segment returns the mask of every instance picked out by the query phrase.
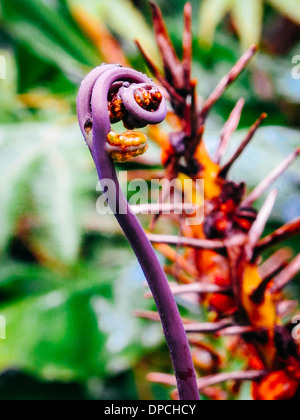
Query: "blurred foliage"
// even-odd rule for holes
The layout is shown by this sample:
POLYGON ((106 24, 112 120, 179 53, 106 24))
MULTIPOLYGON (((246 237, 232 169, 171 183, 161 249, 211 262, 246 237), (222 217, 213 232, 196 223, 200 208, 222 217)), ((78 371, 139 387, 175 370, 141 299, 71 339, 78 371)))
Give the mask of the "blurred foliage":
POLYGON ((103 246, 94 248, 94 256, 90 254, 87 262, 81 262, 63 276, 52 274, 40 267, 20 263, 14 268, 10 262, 2 262, 1 271, 1 284, 3 292, 11 297, 1 312, 6 319, 10 338, 0 344, 0 365, 2 369, 11 367, 23 369, 52 380, 76 380, 85 381, 93 377, 104 379, 111 375, 124 371, 138 360, 143 352, 160 342, 160 332, 149 324, 143 324, 132 316, 132 308, 141 309, 149 308, 149 303, 139 298, 141 291, 141 274, 137 269, 128 249, 117 245, 113 254, 107 255, 105 240, 99 241, 103 246), (14 289, 19 290, 14 297, 14 289))
MULTIPOLYGON (((106 399, 166 398, 165 389, 145 383, 145 375, 149 370, 168 365, 169 359, 161 340, 160 327, 133 318, 132 310, 152 308, 152 302, 143 300, 143 277, 129 247, 120 234, 113 217, 102 218, 95 213, 97 177, 88 151, 81 137, 75 115, 75 101, 79 82, 89 70, 103 61, 127 63, 142 71, 147 71, 133 40, 137 37, 151 57, 160 62, 152 31, 150 11, 146 0, 0 0, 0 54, 6 58, 7 80, 0 80, 0 314, 7 318, 7 341, 0 341, 0 399, 106 399)), ((262 50, 253 66, 229 89, 210 119, 206 137, 209 147, 213 150, 223 124, 237 100, 242 96, 247 100, 240 128, 232 143, 232 148, 243 137, 245 128, 252 124, 261 112, 269 112, 268 126, 259 132, 245 157, 234 167, 233 178, 247 181, 251 188, 299 144, 300 82, 292 78, 292 57, 300 51, 298 27, 279 53, 274 54, 280 34, 276 28, 280 13, 299 22, 299 1, 269 0, 262 18, 263 1, 236 1, 234 13, 228 15, 234 1, 193 0, 194 50, 194 76, 199 79, 199 95, 207 96, 240 56, 239 36, 244 46, 262 36, 262 50), (203 38, 212 45, 203 49, 203 38)), ((299 166, 294 165, 278 186, 281 196, 269 229, 300 214, 299 166)), ((177 51, 181 55, 183 0, 159 0, 177 51)), ((160 166, 159 155, 154 148, 151 157, 154 167, 160 166)), ((299 243, 291 243, 299 253, 299 243)))
POLYGON ((213 41, 215 33, 217 27, 227 14, 230 13, 232 20, 232 24, 236 30, 241 41, 242 45, 245 49, 253 44, 259 44, 261 37, 263 28, 264 4, 272 6, 280 13, 295 23, 300 25, 300 4, 298 0, 267 0, 264 2, 264 0, 203 0, 200 9, 200 21, 199 38, 201 43, 211 45, 213 41))

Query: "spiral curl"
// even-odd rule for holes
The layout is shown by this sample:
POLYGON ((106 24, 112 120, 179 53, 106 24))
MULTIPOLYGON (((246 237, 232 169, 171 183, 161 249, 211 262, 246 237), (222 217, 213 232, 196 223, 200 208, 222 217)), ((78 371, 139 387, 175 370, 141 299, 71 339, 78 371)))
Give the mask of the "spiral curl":
POLYGON ((161 122, 165 119, 167 112, 166 102, 152 80, 137 71, 116 65, 102 65, 91 72, 81 84, 77 100, 77 110, 80 127, 95 162, 101 184, 108 203, 111 207, 110 198, 105 192, 105 180, 113 181, 116 188, 115 207, 117 211, 115 216, 135 253, 147 280, 159 312, 166 340, 169 347, 177 382, 180 399, 185 400, 199 400, 199 395, 194 367, 188 341, 181 317, 165 274, 149 241, 143 229, 138 220, 132 212, 126 199, 120 188, 113 161, 114 157, 122 159, 127 152, 129 158, 145 146, 145 139, 139 134, 123 134, 123 138, 112 131, 111 123, 122 119, 127 129, 141 128, 149 124, 156 124, 161 122), (113 102, 113 106, 109 106, 109 98, 113 102))
POLYGON ((146 76, 134 70, 121 67, 122 66, 104 64, 91 72, 82 83, 77 100, 77 109, 79 122, 81 130, 91 148, 93 143, 87 134, 86 127, 93 123, 93 115, 98 115, 97 119, 101 125, 107 136, 111 130, 110 127, 110 119, 107 110, 107 99, 114 84, 123 80, 123 84, 119 87, 118 94, 124 107, 130 116, 131 128, 142 128, 149 124, 156 124, 161 122, 165 119, 167 111, 166 101, 162 98, 161 102, 158 108, 150 112, 142 107, 136 100, 135 95, 140 89, 144 89, 149 90, 149 87, 157 89, 154 83, 146 76), (101 101, 99 98, 106 99, 101 101))

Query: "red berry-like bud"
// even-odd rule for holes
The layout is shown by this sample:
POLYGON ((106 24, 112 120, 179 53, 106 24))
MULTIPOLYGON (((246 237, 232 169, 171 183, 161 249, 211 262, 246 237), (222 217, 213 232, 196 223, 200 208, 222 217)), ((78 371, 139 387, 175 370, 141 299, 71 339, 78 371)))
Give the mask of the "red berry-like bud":
POLYGON ((150 86, 141 87, 137 88, 134 96, 136 101, 139 105, 142 108, 146 110, 151 112, 156 111, 159 107, 163 98, 161 92, 154 86, 148 85, 150 86))
POLYGON ((108 103, 108 107, 111 124, 116 123, 120 121, 124 118, 126 114, 126 110, 118 93, 116 93, 108 103))

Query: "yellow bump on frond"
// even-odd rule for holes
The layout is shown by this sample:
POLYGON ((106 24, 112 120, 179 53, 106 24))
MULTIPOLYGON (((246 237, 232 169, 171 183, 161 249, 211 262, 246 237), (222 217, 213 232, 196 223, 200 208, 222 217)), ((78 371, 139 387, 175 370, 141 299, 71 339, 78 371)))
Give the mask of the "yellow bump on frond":
POLYGON ((122 134, 119 134, 113 131, 112 131, 108 134, 107 139, 110 145, 113 146, 119 147, 123 149, 134 147, 138 147, 143 146, 147 143, 147 136, 141 132, 137 131, 128 131, 122 134))
POLYGON ((108 143, 107 147, 112 159, 117 162, 123 163, 128 161, 133 158, 140 156, 146 152, 148 148, 147 140, 147 136, 141 132, 135 131, 128 131, 122 134, 119 134, 113 131, 108 134, 107 139, 108 143))
POLYGON ((112 152, 111 157, 115 162, 121 163, 125 163, 136 157, 143 155, 148 149, 148 145, 145 146, 145 147, 136 151, 132 152, 125 152, 127 153, 119 152, 112 152))

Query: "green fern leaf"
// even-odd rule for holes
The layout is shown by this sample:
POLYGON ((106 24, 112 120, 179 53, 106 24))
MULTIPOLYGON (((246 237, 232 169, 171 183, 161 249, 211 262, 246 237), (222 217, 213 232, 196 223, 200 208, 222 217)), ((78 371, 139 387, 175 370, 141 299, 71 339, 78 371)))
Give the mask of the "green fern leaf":
POLYGON ((258 45, 260 41, 262 29, 263 19, 263 0, 236 0, 236 1, 232 10, 232 15, 234 23, 239 35, 243 49, 247 50, 246 49, 255 44, 258 45))
MULTIPOLYGON (((32 141, 28 135, 29 131, 26 133, 22 132, 22 126, 13 125, 9 125, 2 128, 0 136, 2 139, 0 150, 0 199, 1 203, 0 210, 0 250, 2 251, 14 234, 17 225, 17 221, 20 216, 25 213, 27 208, 29 208, 29 197, 28 193, 30 180, 33 174, 33 168, 41 154, 42 150, 42 144, 37 141, 32 141)), ((36 129, 31 124, 31 134, 36 129)))
POLYGON ((79 0, 67 0, 68 3, 71 10, 78 5, 85 8, 92 16, 96 17, 116 34, 128 42, 134 48, 134 40, 138 39, 153 59, 157 61, 159 58, 158 50, 151 31, 143 16, 138 9, 134 7, 130 1, 126 0, 99 0, 96 2, 93 0, 87 0, 83 3, 79 0))
POLYGON ((17 227, 24 217, 29 217, 34 227, 30 232, 27 242, 32 251, 46 260, 56 260, 61 263, 70 264, 77 259, 84 227, 83 215, 90 202, 83 191, 90 191, 87 185, 93 185, 90 179, 92 175, 89 154, 80 135, 77 124, 67 125, 60 125, 48 123, 24 123, 2 127, 0 134, 1 143, 0 150, 0 250, 4 250, 13 236, 17 233, 17 227))
POLYGON ((298 0, 267 0, 269 4, 270 4, 283 15, 284 15, 293 21, 298 24, 300 24, 300 1, 298 0))
POLYGON ((200 7, 200 15, 199 38, 201 43, 206 45, 211 46, 213 42, 215 33, 217 27, 224 17, 232 8, 236 0, 203 0, 200 7))

